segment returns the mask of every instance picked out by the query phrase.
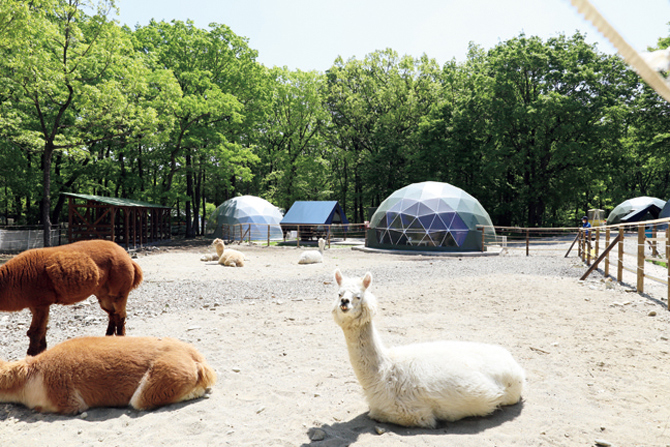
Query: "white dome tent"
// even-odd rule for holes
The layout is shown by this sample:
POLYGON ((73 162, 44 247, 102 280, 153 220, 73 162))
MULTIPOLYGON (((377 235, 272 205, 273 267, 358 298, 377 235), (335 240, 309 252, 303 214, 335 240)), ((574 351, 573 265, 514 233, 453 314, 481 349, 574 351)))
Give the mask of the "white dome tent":
POLYGON ((482 229, 489 237, 495 237, 495 231, 488 214, 475 198, 461 189, 446 183, 428 181, 409 185, 396 191, 382 202, 371 218, 368 234, 368 246, 375 248, 441 251, 482 251, 482 229))
POLYGON ((249 229, 247 236, 251 241, 268 240, 268 229, 270 240, 283 239, 283 234, 279 223, 282 219, 282 215, 279 209, 264 199, 254 196, 245 195, 229 199, 216 208, 207 223, 207 234, 214 238, 233 237, 240 238, 240 230, 243 234, 249 229), (224 225, 228 227, 229 233, 224 233, 224 225))

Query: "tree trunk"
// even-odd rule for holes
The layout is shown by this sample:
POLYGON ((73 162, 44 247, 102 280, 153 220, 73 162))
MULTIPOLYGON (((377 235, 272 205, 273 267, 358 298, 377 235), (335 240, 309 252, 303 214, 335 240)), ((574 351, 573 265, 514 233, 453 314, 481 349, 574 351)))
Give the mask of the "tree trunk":
POLYGON ((43 241, 44 247, 51 247, 51 236, 50 232, 51 228, 51 219, 50 215, 51 201, 50 195, 51 191, 51 171, 52 159, 54 150, 53 143, 46 143, 43 156, 43 195, 41 205, 41 212, 43 228, 43 241))
POLYGON ((187 198, 185 203, 186 221, 186 238, 194 238, 191 210, 193 193, 193 172, 192 159, 191 155, 190 150, 186 150, 186 155, 185 159, 186 163, 186 171, 187 189, 186 194, 187 198))

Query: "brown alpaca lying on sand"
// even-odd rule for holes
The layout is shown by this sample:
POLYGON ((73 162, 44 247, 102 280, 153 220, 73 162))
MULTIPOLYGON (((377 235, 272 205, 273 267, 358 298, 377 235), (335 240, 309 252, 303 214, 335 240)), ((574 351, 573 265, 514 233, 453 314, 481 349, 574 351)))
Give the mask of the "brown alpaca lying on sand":
POLYGON ((93 407, 120 407, 129 405, 138 410, 147 410, 160 406, 201 397, 215 383, 216 375, 200 353, 191 345, 172 338, 132 337, 101 337, 76 338, 66 341, 36 356, 12 362, 0 361, 0 402, 19 403, 37 411, 70 414, 75 414, 93 407))
POLYGON ((91 240, 56 247, 33 249, 19 254, 0 267, 0 311, 19 311, 28 307, 32 314, 32 321, 27 334, 30 340, 28 355, 36 355, 47 348, 46 335, 50 304, 60 304, 69 305, 83 300, 92 295, 96 296, 102 309, 109 314, 109 322, 106 335, 125 335, 126 302, 130 291, 135 288, 142 282, 143 276, 140 266, 132 260, 128 253, 116 243, 104 240, 91 240))

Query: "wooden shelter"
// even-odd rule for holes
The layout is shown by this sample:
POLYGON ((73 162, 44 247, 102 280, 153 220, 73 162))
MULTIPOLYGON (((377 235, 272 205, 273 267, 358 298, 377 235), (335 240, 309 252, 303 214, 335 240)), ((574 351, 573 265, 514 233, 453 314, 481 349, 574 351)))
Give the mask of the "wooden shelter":
POLYGON ((171 239, 171 208, 165 206, 127 199, 91 195, 68 193, 61 193, 69 198, 69 214, 68 241, 73 242, 81 240, 100 239, 110 240, 129 249, 146 244, 171 239))

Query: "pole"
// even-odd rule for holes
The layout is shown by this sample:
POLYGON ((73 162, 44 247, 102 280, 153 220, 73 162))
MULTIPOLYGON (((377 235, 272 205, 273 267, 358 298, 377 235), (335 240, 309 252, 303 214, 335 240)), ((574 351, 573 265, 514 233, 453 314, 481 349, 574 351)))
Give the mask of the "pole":
POLYGON ((644 255, 645 233, 645 227, 643 223, 638 226, 638 236, 637 240, 638 244, 637 249, 637 293, 643 293, 644 289, 644 255))

